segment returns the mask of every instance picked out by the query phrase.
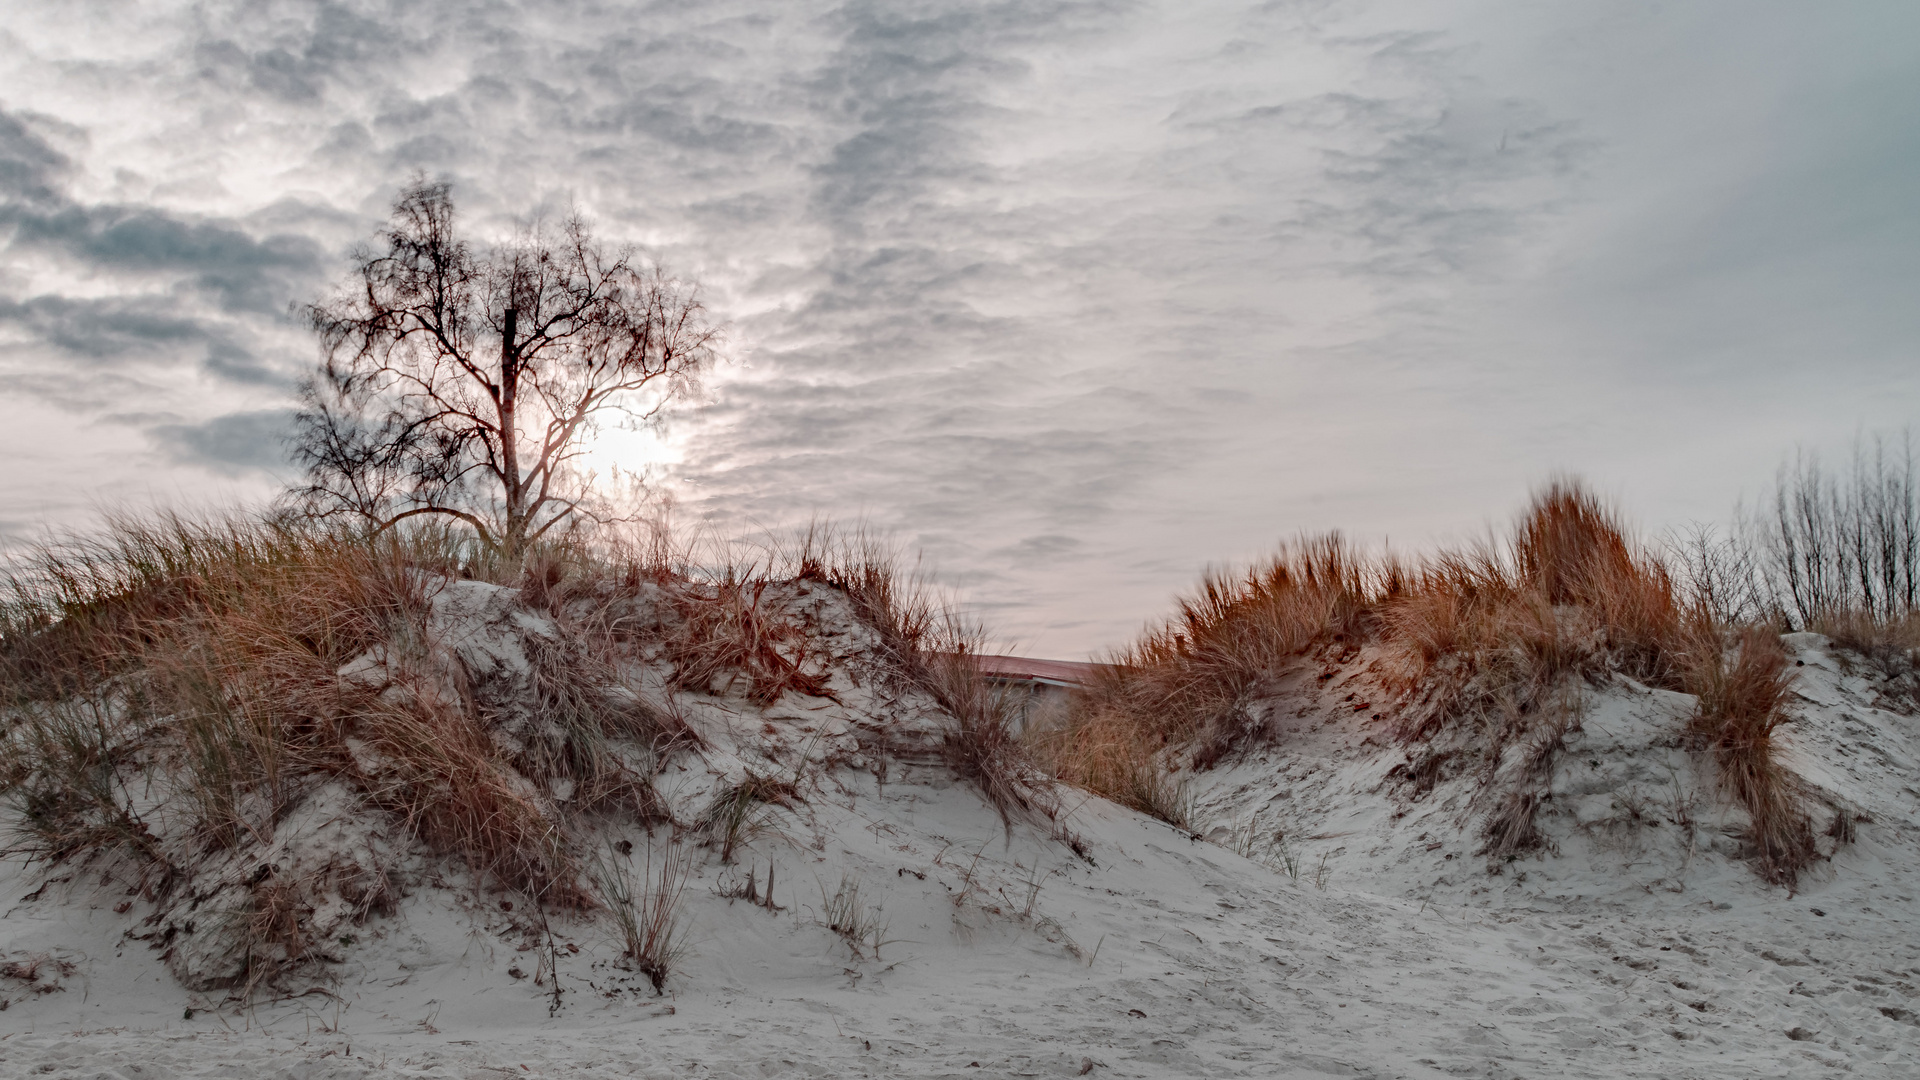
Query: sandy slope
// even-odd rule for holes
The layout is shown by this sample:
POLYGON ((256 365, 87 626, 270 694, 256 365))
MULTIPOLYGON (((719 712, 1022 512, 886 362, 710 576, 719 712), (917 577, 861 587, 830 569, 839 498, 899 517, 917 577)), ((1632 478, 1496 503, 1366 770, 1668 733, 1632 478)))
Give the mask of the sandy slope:
POLYGON ((1282 693, 1271 705, 1289 730, 1284 747, 1195 778, 1193 795, 1212 844, 1097 800, 1077 804, 1067 821, 1086 857, 1039 825, 1003 826, 974 792, 931 763, 882 763, 861 751, 863 729, 930 723, 913 705, 844 685, 841 705, 756 711, 716 699, 693 710, 711 749, 664 785, 684 808, 755 756, 788 761, 796 751, 836 763, 799 807, 774 812, 735 868, 705 851, 686 899, 692 947, 664 997, 618 965, 611 927, 590 917, 556 918, 562 1000, 554 1013, 525 915, 458 881, 414 889, 398 915, 359 926, 319 992, 239 1010, 180 988, 147 944, 130 939, 142 911, 115 912, 125 887, 63 871, 51 885, 18 863, 0 869, 0 955, 43 958, 32 983, 0 979, 0 1076, 165 1078, 199 1076, 1407 1076, 1740 1077, 1920 1075, 1920 914, 1912 890, 1920 862, 1920 728, 1912 717, 1875 707, 1876 683, 1847 673, 1819 638, 1799 636, 1804 711, 1792 738, 1796 767, 1849 815, 1871 819, 1794 895, 1762 885, 1739 859, 1733 821, 1670 738, 1687 700, 1623 683, 1595 694, 1557 774, 1544 824, 1558 851, 1489 872, 1474 855, 1471 781, 1445 777, 1416 801, 1387 775, 1406 753, 1378 742, 1344 695, 1366 690, 1365 671, 1350 667, 1282 693), (848 881, 886 923, 878 958, 858 955, 821 923, 823 902, 848 881), (777 912, 719 894, 775 865, 777 912), (1233 834, 1251 818, 1256 841, 1284 829, 1299 877, 1262 841, 1235 855, 1233 834))

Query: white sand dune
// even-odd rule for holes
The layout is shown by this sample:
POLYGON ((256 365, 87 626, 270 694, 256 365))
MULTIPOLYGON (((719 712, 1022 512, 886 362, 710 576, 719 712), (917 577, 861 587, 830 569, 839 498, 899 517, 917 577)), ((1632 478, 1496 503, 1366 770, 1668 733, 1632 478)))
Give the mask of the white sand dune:
POLYGON ((1204 840, 1097 799, 1068 795, 1065 832, 1045 822, 1003 823, 977 793, 921 752, 940 721, 924 701, 880 694, 836 673, 837 702, 788 698, 763 711, 736 699, 688 696, 688 713, 708 743, 660 777, 677 815, 690 818, 724 778, 810 759, 803 803, 769 812, 733 867, 701 848, 684 902, 688 949, 662 995, 620 963, 617 934, 603 912, 552 915, 557 974, 543 970, 546 936, 536 921, 447 867, 419 869, 397 914, 338 926, 339 950, 288 997, 241 1005, 183 987, 144 935, 154 911, 99 868, 0 867, 0 954, 16 977, 0 979, 0 1077, 125 1078, 998 1076, 1759 1077, 1920 1076, 1920 831, 1920 727, 1813 635, 1790 639, 1804 665, 1790 760, 1824 799, 1856 819, 1857 836, 1791 892, 1764 884, 1740 858, 1737 820, 1674 737, 1690 700, 1621 682, 1591 693, 1540 820, 1555 849, 1489 871, 1476 849, 1472 782, 1444 776, 1420 797, 1388 776, 1408 753, 1369 736, 1378 725, 1344 697, 1368 689, 1362 667, 1308 672, 1271 702, 1281 741, 1190 782, 1204 840), (849 884, 879 929, 877 956, 824 926, 826 902, 849 884), (725 895, 773 868, 775 910, 725 895), (905 750, 883 759, 870 736, 885 730, 905 750), (1265 839, 1282 829, 1299 876, 1265 839))

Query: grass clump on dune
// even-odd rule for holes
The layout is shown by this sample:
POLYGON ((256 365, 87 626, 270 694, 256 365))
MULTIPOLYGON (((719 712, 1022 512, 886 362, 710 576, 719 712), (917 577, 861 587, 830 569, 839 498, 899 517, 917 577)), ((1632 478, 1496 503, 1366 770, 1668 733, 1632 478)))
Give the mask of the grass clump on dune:
POLYGON ((1060 810, 1051 778, 1037 764, 1014 731, 1011 702, 987 682, 971 658, 983 653, 984 632, 940 601, 924 578, 901 571, 894 553, 865 534, 843 537, 837 547, 826 530, 808 529, 788 559, 797 580, 822 580, 844 591, 859 618, 876 632, 887 676, 898 687, 925 694, 952 718, 939 748, 946 765, 974 784, 994 807, 1009 830, 1016 816, 1053 820, 1060 810))
POLYGON ((1578 725, 1578 686, 1617 674, 1702 698, 1690 729, 1697 744, 1713 755, 1729 794, 1750 812, 1762 875, 1789 884, 1814 856, 1803 801, 1792 779, 1775 763, 1767 736, 1779 722, 1785 676, 1749 633, 1719 622, 1677 587, 1662 558, 1633 542, 1612 511, 1575 481, 1559 480, 1540 490, 1505 545, 1483 544, 1410 561, 1363 555, 1335 536, 1305 540, 1240 576, 1211 573, 1168 621, 1114 657, 1106 673, 1078 694, 1065 720, 1030 736, 1037 756, 1062 779, 1185 827, 1176 770, 1209 768, 1240 748, 1272 737, 1252 707, 1313 656, 1329 664, 1365 655, 1394 700, 1374 713, 1384 733, 1410 746, 1429 746, 1418 781, 1430 786, 1442 765, 1477 771, 1484 806, 1483 853, 1497 862, 1541 844, 1533 818, 1565 736, 1578 725))
POLYGON ((1374 602, 1386 585, 1339 537, 1328 537, 1291 547, 1240 577, 1209 573, 1196 594, 1180 601, 1177 615, 1113 658, 1077 699, 1068 722, 1035 730, 1027 740, 1040 760, 1062 779, 1178 825, 1187 825, 1181 786, 1168 774, 1160 758, 1171 748, 1192 746, 1196 761, 1209 765, 1257 733, 1257 723, 1246 709, 1264 693, 1266 682, 1288 659, 1320 644, 1359 639, 1372 625, 1374 602))
MULTIPOLYGON (((125 791, 111 811, 96 797, 86 806, 61 793, 99 789, 77 781, 74 756, 47 752, 63 735, 61 714, 86 708, 99 719, 90 730, 94 767, 124 774, 132 766, 166 795, 155 807, 181 839, 163 848, 136 844, 148 858, 170 865, 196 857, 196 850, 266 842, 301 798, 329 779, 347 783, 429 845, 463 855, 478 873, 551 902, 577 900, 573 861, 556 842, 555 824, 524 778, 550 779, 596 766, 580 739, 612 736, 621 718, 608 709, 591 718, 591 733, 577 723, 545 767, 505 755, 477 716, 465 675, 435 651, 428 624, 432 593, 459 573, 461 550, 446 534, 366 536, 261 520, 192 521, 172 516, 151 522, 116 521, 103 537, 41 547, 12 577, 0 659, 13 692, 14 788, 32 844, 43 854, 71 856, 109 820, 135 815, 125 791)), ((564 683, 579 672, 549 672, 548 684, 564 683)))
POLYGON ((1758 868, 1768 880, 1789 885, 1817 855, 1811 823, 1801 806, 1801 795, 1794 777, 1779 764, 1774 754, 1773 733, 1791 717, 1785 710, 1794 677, 1778 635, 1765 628, 1753 627, 1738 631, 1734 648, 1702 650, 1699 661, 1690 672, 1689 687, 1701 700, 1688 731, 1695 746, 1717 758, 1721 783, 1730 797, 1746 809, 1753 824, 1749 835, 1758 868))

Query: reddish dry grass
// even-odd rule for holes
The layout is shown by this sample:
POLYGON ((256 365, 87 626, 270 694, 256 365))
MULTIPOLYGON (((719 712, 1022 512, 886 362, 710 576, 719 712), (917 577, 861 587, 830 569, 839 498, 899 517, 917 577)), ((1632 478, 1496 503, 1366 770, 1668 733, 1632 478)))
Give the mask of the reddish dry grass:
POLYGON ((1686 610, 1662 561, 1635 545, 1613 511, 1574 481, 1555 480, 1537 494, 1505 549, 1484 546, 1444 552, 1411 564, 1362 557, 1333 536, 1293 545, 1241 577, 1211 573, 1170 619, 1114 658, 1113 673, 1080 692, 1066 721, 1028 737, 1037 757, 1060 779, 1171 821, 1184 812, 1168 773, 1184 764, 1206 769, 1246 742, 1265 737, 1247 711, 1296 660, 1315 649, 1373 649, 1397 704, 1384 710, 1396 736, 1406 742, 1465 736, 1445 757, 1470 754, 1493 805, 1485 832, 1487 855, 1501 859, 1539 844, 1533 818, 1565 736, 1577 725, 1577 687, 1615 672, 1703 699, 1693 728, 1702 744, 1713 746, 1728 790, 1750 813, 1763 876, 1789 884, 1812 856, 1806 815, 1766 736, 1778 724, 1782 672, 1745 660, 1726 665, 1711 620, 1686 610))
POLYGON ((1792 887, 1800 873, 1818 857, 1800 783, 1778 763, 1773 752, 1773 733, 1790 718, 1785 710, 1794 677, 1778 635, 1764 628, 1751 628, 1734 635, 1733 648, 1727 648, 1721 635, 1705 628, 1689 676, 1690 689, 1699 696, 1700 706, 1689 727, 1696 746, 1716 759, 1721 784, 1733 800, 1747 811, 1751 822, 1749 840, 1762 875, 1771 882, 1792 887))
POLYGON ((1488 547, 1441 553, 1405 574, 1406 588, 1383 603, 1381 642, 1397 660, 1397 682, 1415 703, 1400 712, 1400 734, 1408 738, 1427 736, 1462 717, 1487 723, 1503 713, 1527 716, 1544 707, 1564 678, 1619 671, 1651 683, 1678 689, 1675 664, 1681 641, 1682 618, 1669 575, 1658 559, 1632 548, 1618 519, 1599 501, 1570 481, 1555 481, 1540 493, 1516 530, 1509 558, 1488 547))
POLYGON ((1513 543, 1519 580, 1548 604, 1590 612, 1610 667, 1654 684, 1671 682, 1676 641, 1681 630, 1681 611, 1669 572, 1660 559, 1631 547, 1619 518, 1590 493, 1569 480, 1556 480, 1537 496, 1513 543))
POLYGON ((749 699, 764 708, 790 692, 831 699, 825 672, 825 657, 818 655, 812 635, 803 626, 763 601, 770 581, 759 577, 737 577, 731 572, 709 586, 688 586, 676 591, 675 602, 682 623, 666 641, 668 657, 673 666, 672 681, 677 687, 724 693, 744 678, 749 699))
POLYGON ((1130 716, 1161 743, 1199 738, 1231 742, 1250 724, 1243 709, 1285 661, 1325 642, 1356 643, 1369 631, 1384 577, 1360 558, 1337 535, 1303 541, 1238 577, 1209 572, 1196 593, 1180 600, 1177 616, 1152 630, 1115 658, 1108 677, 1094 691, 1108 708, 1130 716))
POLYGON ((1038 763, 1060 779, 1185 828, 1188 814, 1182 786, 1168 774, 1166 758, 1173 749, 1191 748, 1191 763, 1204 769, 1262 733, 1246 707, 1265 693, 1269 681, 1291 659, 1321 645, 1355 646, 1373 630, 1379 598, 1400 588, 1397 566, 1366 563, 1338 535, 1302 541, 1238 577, 1209 572, 1196 593, 1180 600, 1177 616, 1152 630, 1105 666, 1094 683, 1082 689, 1065 721, 1029 732, 1025 741, 1038 763))
POLYGON ((1161 759, 1169 744, 1167 736, 1157 735, 1131 715, 1117 709, 1088 710, 1082 709, 1067 723, 1028 731, 1024 741, 1036 764, 1064 782, 1183 828, 1192 826, 1183 788, 1161 759))

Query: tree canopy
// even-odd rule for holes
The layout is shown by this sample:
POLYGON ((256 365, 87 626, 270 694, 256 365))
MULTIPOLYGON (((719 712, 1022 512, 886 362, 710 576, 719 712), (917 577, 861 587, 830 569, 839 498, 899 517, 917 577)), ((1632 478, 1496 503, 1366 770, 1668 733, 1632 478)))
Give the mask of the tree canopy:
POLYGON ((487 548, 513 561, 543 535, 604 515, 607 504, 580 466, 586 439, 610 413, 627 422, 651 423, 667 403, 692 388, 713 359, 719 334, 692 286, 626 248, 606 249, 576 213, 556 225, 537 221, 506 242, 482 247, 460 236, 448 183, 418 180, 401 192, 378 247, 359 251, 349 284, 331 299, 302 309, 321 343, 322 361, 303 389, 292 449, 307 478, 295 494, 300 505, 314 516, 358 515, 381 531, 415 517, 465 522, 487 548))

